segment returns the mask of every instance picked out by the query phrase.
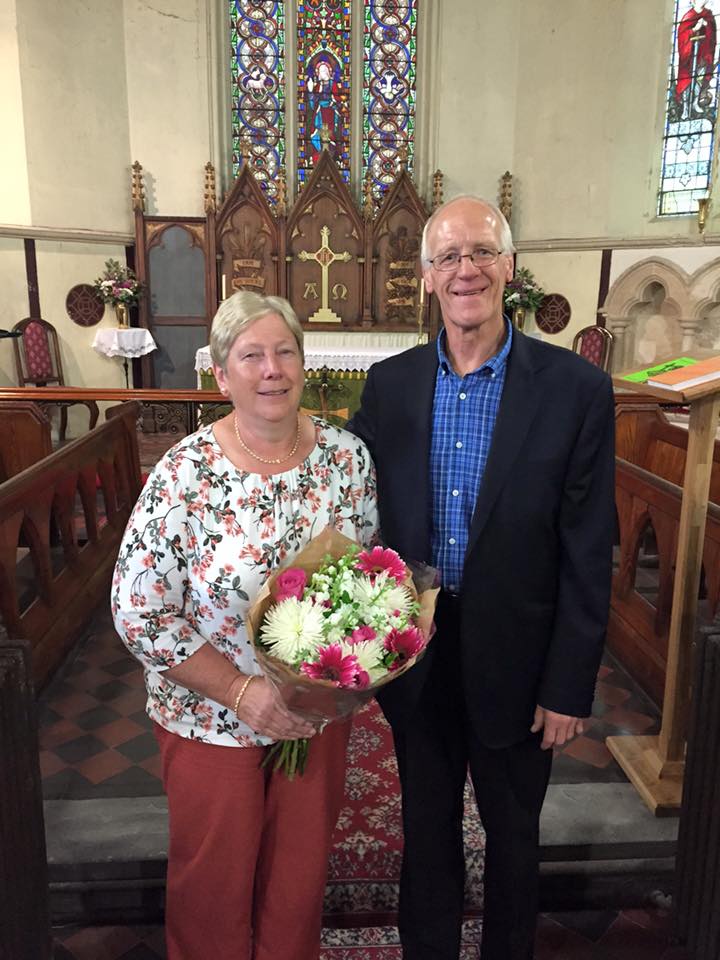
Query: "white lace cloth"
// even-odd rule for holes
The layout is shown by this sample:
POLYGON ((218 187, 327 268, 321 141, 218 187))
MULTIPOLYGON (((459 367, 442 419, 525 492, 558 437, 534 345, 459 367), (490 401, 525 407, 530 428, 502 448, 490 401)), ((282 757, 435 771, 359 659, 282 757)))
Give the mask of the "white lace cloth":
MULTIPOLYGON (((369 334, 359 333, 337 334, 329 333, 325 334, 308 332, 304 335, 305 370, 318 370, 324 367, 334 370, 367 371, 373 363, 380 361, 415 346, 417 342, 417 334, 402 333, 392 334, 369 334)), ((196 353, 195 370, 198 372, 211 370, 212 365, 209 346, 200 348, 196 353)))
POLYGON ((97 352, 109 357, 121 356, 126 358, 143 356, 158 348, 149 330, 142 328, 102 328, 97 331, 92 346, 97 352))

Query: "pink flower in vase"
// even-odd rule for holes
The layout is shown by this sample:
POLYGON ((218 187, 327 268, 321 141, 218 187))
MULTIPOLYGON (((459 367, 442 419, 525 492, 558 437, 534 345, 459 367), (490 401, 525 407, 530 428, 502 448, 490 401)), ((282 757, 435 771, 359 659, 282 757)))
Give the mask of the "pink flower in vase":
POLYGON ((301 672, 312 679, 327 680, 339 687, 355 687, 359 666, 358 661, 355 655, 344 656, 340 644, 331 644, 320 650, 318 661, 314 663, 303 662, 300 667, 301 672))
POLYGON ((300 568, 290 568, 281 572, 278 576, 275 582, 273 591, 274 597, 277 602, 293 597, 301 601, 307 582, 307 577, 305 571, 300 568))
POLYGON ((396 658, 389 668, 390 671, 397 670, 413 657, 417 655, 425 646, 425 639, 421 631, 416 627, 409 627, 401 631, 393 628, 384 639, 384 647, 388 652, 396 654, 396 658))
POLYGON ((397 553, 393 550, 377 546, 369 550, 362 551, 357 557, 356 568, 373 578, 384 571, 399 584, 404 582, 406 575, 406 569, 405 565, 397 553))

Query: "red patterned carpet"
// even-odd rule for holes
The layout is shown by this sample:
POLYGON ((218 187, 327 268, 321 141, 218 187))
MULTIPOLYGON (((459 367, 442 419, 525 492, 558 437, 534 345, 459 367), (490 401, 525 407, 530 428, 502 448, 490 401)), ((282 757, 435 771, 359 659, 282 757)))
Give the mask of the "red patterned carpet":
MULTIPOLYGON (((375 702, 362 709, 355 717, 348 750, 348 766, 345 789, 345 804, 341 811, 335 833, 335 842, 330 860, 329 885, 325 909, 327 922, 337 913, 344 924, 360 915, 372 914, 375 921, 394 923, 397 905, 397 889, 402 853, 402 826, 398 776, 390 729, 375 702)), ((471 913, 481 907, 484 836, 469 785, 466 789, 465 820, 464 828, 467 866, 466 909, 471 913)))

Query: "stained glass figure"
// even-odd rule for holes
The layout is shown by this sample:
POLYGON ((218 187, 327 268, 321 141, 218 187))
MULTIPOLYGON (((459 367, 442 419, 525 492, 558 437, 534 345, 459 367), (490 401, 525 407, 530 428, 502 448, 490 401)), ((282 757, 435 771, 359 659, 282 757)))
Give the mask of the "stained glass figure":
POLYGON ((232 115, 232 152, 233 176, 237 176, 245 155, 270 202, 276 201, 278 175, 282 167, 285 152, 284 131, 285 124, 284 79, 284 3, 258 0, 230 0, 232 115))
POLYGON ((363 128, 363 176, 370 172, 374 196, 379 198, 396 177, 402 161, 412 171, 415 115, 417 0, 372 0, 365 4, 364 45, 363 128))
POLYGON ((714 131, 717 114, 718 84, 717 70, 718 58, 717 14, 713 9, 713 0, 676 0, 673 33, 673 46, 669 72, 666 121, 663 149, 662 171, 658 209, 659 216, 697 213, 697 200, 705 196, 710 186, 714 144, 714 131))
POLYGON ((317 163, 323 148, 327 148, 335 160, 345 180, 349 181, 350 153, 351 8, 351 3, 340 0, 298 0, 297 25, 297 44, 298 66, 297 74, 298 112, 297 163, 298 180, 302 184, 317 163))

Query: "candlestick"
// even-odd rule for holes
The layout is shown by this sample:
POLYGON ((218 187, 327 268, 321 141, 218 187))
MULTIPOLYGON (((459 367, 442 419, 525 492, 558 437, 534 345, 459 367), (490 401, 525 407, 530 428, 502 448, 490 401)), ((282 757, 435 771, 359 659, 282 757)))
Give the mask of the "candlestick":
POLYGON ((417 341, 418 345, 427 342, 424 330, 425 298, 425 286, 424 279, 421 279, 419 302, 417 309, 417 315, 418 337, 417 341))
POLYGON ((221 299, 224 301, 226 298, 226 277, 223 272, 221 283, 221 299))

